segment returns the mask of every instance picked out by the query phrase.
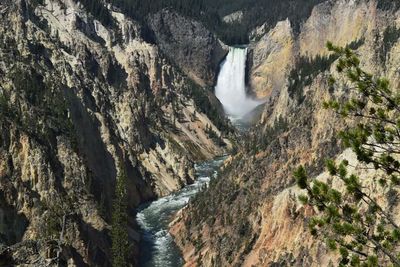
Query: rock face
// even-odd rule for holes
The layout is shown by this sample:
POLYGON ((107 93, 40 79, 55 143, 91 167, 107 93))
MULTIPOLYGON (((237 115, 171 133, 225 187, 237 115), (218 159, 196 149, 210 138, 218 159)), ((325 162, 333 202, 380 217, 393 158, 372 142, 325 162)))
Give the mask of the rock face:
MULTIPOLYGON (((130 215, 129 237, 134 243, 140 239, 134 222, 135 208, 142 202, 168 194, 193 181, 193 162, 225 153, 231 145, 223 129, 227 125, 222 115, 210 102, 215 100, 210 93, 190 80, 161 53, 158 46, 144 40, 145 33, 141 25, 120 13, 109 10, 100 15, 90 14, 79 2, 71 0, 61 1, 5 0, 0 3, 0 232, 0 242, 7 247, 0 248, 0 260, 6 259, 6 264, 56 265, 59 260, 61 265, 110 266, 110 240, 109 235, 112 203, 117 176, 122 170, 126 172, 130 215), (203 108, 204 102, 213 108, 203 108), (210 136, 210 128, 215 134, 210 136)), ((206 59, 219 61, 222 56, 217 51, 206 59)), ((134 245, 131 262, 135 265, 138 248, 134 245)), ((208 54, 209 50, 198 54, 208 54)), ((210 76, 201 77, 212 80, 210 76)), ((202 46, 198 49, 209 49, 202 46)))
POLYGON ((272 91, 278 91, 285 85, 288 71, 293 64, 295 45, 293 31, 289 20, 288 20, 277 23, 276 27, 266 34, 256 43, 252 43, 250 51, 250 57, 251 67, 249 84, 254 94, 261 99, 271 95, 272 91))
MULTIPOLYGON (((339 45, 349 45, 357 50, 362 62, 363 68, 372 73, 389 78, 393 89, 399 88, 400 75, 397 70, 400 63, 400 35, 390 41, 386 38, 388 27, 400 28, 399 10, 382 10, 378 1, 361 1, 342 0, 338 1, 327 1, 315 7, 310 17, 305 21, 298 34, 294 35, 289 21, 282 21, 258 41, 252 44, 252 66, 250 79, 254 93, 268 99, 261 122, 249 135, 243 149, 227 161, 218 178, 185 209, 180 214, 170 230, 183 252, 187 266, 328 266, 337 256, 329 254, 324 244, 312 238, 308 232, 306 216, 315 213, 299 204, 297 198, 299 192, 292 177, 293 170, 300 164, 306 164, 312 176, 324 177, 321 159, 329 157, 347 158, 356 165, 357 163, 347 150, 342 152, 336 139, 337 133, 344 125, 332 112, 322 109, 322 102, 332 97, 346 97, 350 92, 344 88, 332 91, 327 82, 330 73, 334 73, 335 59, 329 58, 324 47, 327 40, 339 45)), ((397 203, 392 212, 396 219, 400 213, 400 208, 397 203)))
POLYGON ((169 58, 182 69, 182 71, 199 84, 210 86, 214 85, 216 78, 217 69, 228 51, 227 47, 221 42, 208 30, 200 23, 184 17, 180 16, 176 12, 165 9, 150 16, 148 20, 151 28, 155 34, 157 42, 160 46, 164 53, 169 58))
POLYGON ((243 11, 240 10, 225 16, 221 19, 226 23, 240 23, 242 21, 243 17, 243 11))

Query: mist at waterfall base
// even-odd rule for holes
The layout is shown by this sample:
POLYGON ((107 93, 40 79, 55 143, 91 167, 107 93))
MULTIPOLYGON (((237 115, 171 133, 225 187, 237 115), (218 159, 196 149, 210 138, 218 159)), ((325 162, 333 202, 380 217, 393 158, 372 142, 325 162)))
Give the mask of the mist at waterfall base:
POLYGON ((178 267, 182 266, 184 262, 180 251, 168 231, 169 225, 177 211, 186 206, 190 199, 198 193, 204 185, 207 185, 211 180, 216 178, 217 171, 225 159, 224 157, 198 164, 195 167, 197 180, 191 185, 189 185, 177 192, 147 204, 142 205, 139 209, 137 215, 137 221, 142 230, 142 238, 140 244, 140 251, 139 266, 144 267, 178 267))
MULTIPOLYGON (((136 219, 142 230, 142 238, 140 242, 140 251, 139 266, 144 267, 175 267, 182 266, 184 263, 182 255, 168 231, 169 225, 178 211, 187 205, 189 199, 197 194, 203 186, 208 184, 211 179, 215 179, 217 171, 225 158, 223 157, 212 161, 196 164, 196 182, 175 193, 152 202, 143 205, 139 208, 136 219)), ((262 101, 253 99, 246 95, 245 76, 247 48, 230 47, 226 60, 222 63, 215 90, 216 97, 220 100, 224 108, 225 112, 235 124, 239 125, 241 120, 248 115, 258 106, 264 102, 262 101)))
POLYGON ((215 89, 215 94, 222 104, 227 115, 232 121, 239 120, 250 114, 255 108, 263 103, 264 101, 256 100, 248 96, 246 91, 245 76, 246 70, 247 48, 234 47, 230 47, 229 52, 224 62, 222 62, 220 71, 215 89))

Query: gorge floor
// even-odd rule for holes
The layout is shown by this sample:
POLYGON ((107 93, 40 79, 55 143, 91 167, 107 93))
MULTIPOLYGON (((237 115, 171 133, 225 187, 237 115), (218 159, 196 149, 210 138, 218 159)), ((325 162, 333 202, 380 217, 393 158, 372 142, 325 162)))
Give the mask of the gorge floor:
POLYGON ((170 195, 149 203, 143 205, 138 209, 137 220, 142 230, 142 239, 140 245, 141 250, 139 263, 141 267, 174 267, 182 266, 184 262, 179 248, 177 247, 168 231, 169 225, 178 211, 187 205, 191 197, 195 195, 205 186, 209 183, 211 179, 216 179, 218 170, 226 157, 219 157, 213 160, 200 163, 196 165, 196 181, 192 184, 185 187, 179 191, 170 195))

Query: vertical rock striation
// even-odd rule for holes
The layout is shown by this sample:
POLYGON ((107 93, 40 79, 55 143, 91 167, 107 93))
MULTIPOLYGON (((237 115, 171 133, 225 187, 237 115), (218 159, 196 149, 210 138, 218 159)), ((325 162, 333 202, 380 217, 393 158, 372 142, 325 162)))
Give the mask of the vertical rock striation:
MULTIPOLYGON (((330 57, 324 47, 327 40, 342 46, 348 45, 358 51, 364 68, 373 73, 388 77, 394 89, 398 88, 400 79, 398 70, 399 63, 400 35, 387 38, 389 29, 400 29, 399 10, 383 8, 380 1, 362 1, 340 0, 325 2, 316 6, 311 15, 303 24, 298 34, 294 35, 289 21, 279 22, 274 28, 252 44, 252 66, 250 74, 250 81, 255 94, 268 99, 260 123, 249 134, 243 148, 228 160, 219 177, 186 208, 172 226, 171 231, 184 254, 187 266, 326 266, 337 257, 329 253, 324 244, 312 238, 308 232, 306 217, 314 212, 301 206, 297 199, 299 192, 292 177, 293 169, 300 164, 306 164, 312 175, 323 177, 323 159, 329 157, 347 158, 356 164, 355 158, 346 151, 341 155, 342 151, 336 139, 337 133, 344 125, 334 114, 322 108, 322 102, 332 97, 347 98, 350 90, 343 88, 334 91, 327 83, 328 77, 335 69, 335 58, 330 57)), ((397 202, 392 211, 396 219, 400 213, 400 208, 397 202)))
MULTIPOLYGON (((11 1, 5 0, 0 3, 0 240, 0 257, 7 264, 55 265, 110 266, 110 217, 118 166, 124 168, 128 176, 129 220, 129 237, 134 243, 131 258, 132 265, 136 262, 138 234, 134 219, 134 209, 142 202, 168 194, 193 181, 193 161, 226 153, 231 144, 227 138, 229 127, 218 108, 214 108, 212 117, 203 106, 213 100, 210 93, 187 77, 161 53, 158 46, 145 40, 146 33, 141 25, 109 7, 101 15, 89 13, 78 1, 46 0, 42 1, 24 0, 11 1), (216 134, 210 137, 210 129, 216 134)), ((216 59, 212 56, 198 62, 199 68, 216 59)), ((217 41, 208 32, 203 38, 205 43, 217 41)))
POLYGON ((181 16, 177 13, 168 9, 164 9, 155 14, 151 15, 148 20, 151 28, 154 32, 157 42, 167 57, 181 68, 183 72, 196 82, 202 85, 213 86, 216 80, 216 75, 219 65, 228 52, 228 48, 220 41, 199 22, 181 16))

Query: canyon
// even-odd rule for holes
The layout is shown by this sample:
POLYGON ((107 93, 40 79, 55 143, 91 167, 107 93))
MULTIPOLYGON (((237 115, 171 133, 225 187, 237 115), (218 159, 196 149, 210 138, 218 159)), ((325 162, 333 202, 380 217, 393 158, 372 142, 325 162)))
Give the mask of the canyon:
MULTIPOLYGON (((140 237, 135 219, 135 210, 141 203, 167 195, 194 181, 194 162, 209 159, 227 152, 232 146, 229 122, 224 118, 222 109, 215 105, 217 101, 211 92, 188 78, 191 74, 185 72, 186 62, 171 61, 157 45, 146 39, 145 29, 138 23, 118 12, 110 11, 114 22, 112 26, 105 26, 88 13, 79 2, 48 0, 41 2, 20 0, 0 2, 1 18, 1 48, 0 87, 2 96, 1 117, 0 181, 1 203, 1 259, 16 265, 24 264, 42 266, 48 264, 111 266, 109 230, 116 177, 123 170, 127 175, 127 183, 129 218, 129 238, 134 245, 130 257, 132 264, 136 265, 140 237)), ((195 73, 205 83, 212 83, 213 64, 205 60, 198 63, 199 71, 195 73)), ((227 51, 215 41, 211 45, 206 40, 207 49, 219 51, 213 60, 221 61, 227 51)), ((212 41, 216 38, 203 27, 198 26, 196 37, 212 41)), ((191 26, 197 24, 187 20, 188 38, 192 38, 191 26)))
MULTIPOLYGON (((336 134, 347 126, 338 116, 322 108, 324 101, 333 97, 345 99, 349 93, 345 86, 333 91, 328 82, 330 75, 338 76, 336 69, 337 61, 326 48, 327 41, 354 49, 360 58, 362 67, 373 74, 387 77, 394 89, 400 86, 400 6, 384 0, 339 0, 313 1, 310 9, 299 10, 297 17, 285 10, 251 30, 247 46, 225 45, 222 35, 198 18, 166 8, 151 12, 143 20, 130 15, 115 1, 39 0, 2 0, 0 7, 0 266, 112 266, 111 236, 113 204, 118 177, 125 173, 128 211, 129 264, 135 266, 333 266, 339 255, 327 250, 325 243, 312 237, 307 228, 308 217, 316 211, 301 204, 297 197, 303 193, 296 185, 292 172, 300 164, 306 164, 312 176, 322 180, 327 177, 323 164, 325 158, 346 159, 358 167, 356 156, 341 147, 336 134), (86 3, 97 3, 93 9, 86 3)), ((244 8, 222 16, 224 23, 232 26, 250 20, 244 8)), ((400 218, 400 202, 390 207, 394 218, 400 218)), ((365 172, 367 186, 374 187, 373 172, 365 172)), ((390 198, 387 193, 381 201, 386 206, 390 198)))
MULTIPOLYGON (((330 41, 338 45, 352 47, 360 57, 362 66, 371 73, 388 77, 394 89, 399 86, 399 36, 389 43, 385 36, 391 27, 399 28, 399 10, 383 9, 380 1, 340 1, 325 1, 315 6, 310 16, 306 19, 298 32, 293 29, 290 20, 278 22, 275 27, 265 32, 265 25, 254 31, 254 39, 249 48, 250 59, 249 82, 254 94, 267 100, 259 122, 249 134, 242 150, 228 159, 221 172, 221 176, 183 210, 173 225, 171 231, 184 254, 186 266, 334 266, 338 255, 331 253, 324 243, 313 238, 307 228, 307 217, 315 212, 299 203, 298 196, 303 194, 296 185, 293 176, 294 168, 305 163, 313 176, 325 177, 323 159, 331 157, 346 158, 358 165, 354 155, 342 150, 336 137, 338 132, 345 127, 340 118, 330 111, 322 108, 323 101, 333 97, 346 98, 347 88, 331 91, 328 81, 331 73, 335 74, 335 60, 330 59, 325 44, 330 41)), ((366 183, 373 188, 374 173, 370 172, 366 183)), ((398 218, 399 206, 397 202, 392 210, 394 218, 398 218)), ((387 195, 381 196, 383 204, 389 199, 387 195)))

